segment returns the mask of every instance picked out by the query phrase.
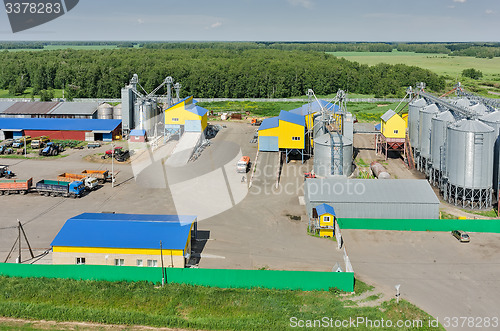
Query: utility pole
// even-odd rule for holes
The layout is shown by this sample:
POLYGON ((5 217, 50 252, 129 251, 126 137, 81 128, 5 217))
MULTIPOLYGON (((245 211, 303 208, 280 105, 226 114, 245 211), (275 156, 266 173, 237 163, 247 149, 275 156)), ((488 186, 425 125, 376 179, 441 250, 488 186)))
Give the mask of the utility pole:
POLYGON ((160 246, 161 260, 162 276, 162 288, 165 284, 165 280, 166 276, 165 278, 166 270, 164 268, 163 256, 162 247, 162 241, 160 241, 160 246))
POLYGON ((22 225, 18 224, 18 259, 17 263, 20 264, 21 264, 21 226, 22 225))
POLYGON ((115 180, 114 175, 114 156, 115 148, 114 143, 111 144, 112 148, 112 155, 111 153, 112 157, 111 156, 112 160, 112 166, 111 183, 112 181, 111 185, 113 189, 114 187, 114 178, 115 180))

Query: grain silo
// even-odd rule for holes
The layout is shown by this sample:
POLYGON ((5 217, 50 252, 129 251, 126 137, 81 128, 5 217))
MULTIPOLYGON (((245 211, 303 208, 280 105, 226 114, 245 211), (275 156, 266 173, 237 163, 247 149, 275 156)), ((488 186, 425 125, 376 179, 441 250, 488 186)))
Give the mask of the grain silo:
POLYGON ((452 123, 455 122, 455 118, 450 111, 445 111, 438 114, 435 114, 431 121, 431 151, 432 169, 430 173, 430 181, 435 185, 439 185, 441 176, 441 172, 445 167, 445 146, 447 131, 447 126, 452 123))
POLYGON ((107 103, 102 103, 104 104, 99 105, 97 113, 97 118, 100 119, 113 119, 113 106, 107 103))
POLYGON ((499 193, 500 169, 500 111, 495 111, 480 117, 480 120, 495 130, 495 141, 493 157, 494 157, 493 166, 493 188, 497 193, 497 199, 500 192, 499 193))
POLYGON ((352 143, 349 139, 338 134, 329 132, 322 135, 314 139, 314 171, 317 176, 324 177, 329 177, 335 175, 339 175, 350 176, 352 173, 353 147, 352 143))
POLYGON ((486 114, 488 112, 488 108, 482 103, 478 103, 474 105, 469 107, 477 116, 482 116, 486 114))
POLYGON ((122 104, 119 104, 115 106, 113 108, 113 119, 122 119, 122 104))
POLYGON ((419 120, 419 113, 421 108, 427 107, 427 102, 423 99, 418 99, 413 101, 409 103, 408 118, 408 129, 411 147, 418 150, 419 120))
POLYGON ((419 156, 417 159, 418 169, 427 174, 428 174, 429 165, 429 161, 431 161, 431 124, 432 118, 435 114, 439 113, 439 109, 434 103, 420 109, 419 116, 419 133, 418 137, 419 143, 419 156))
POLYGON ((447 130, 446 149, 446 177, 444 178, 444 197, 448 202, 464 208, 481 209, 491 207, 492 203, 493 159, 493 151, 495 140, 495 130, 491 127, 478 120, 461 120, 448 126, 447 130))

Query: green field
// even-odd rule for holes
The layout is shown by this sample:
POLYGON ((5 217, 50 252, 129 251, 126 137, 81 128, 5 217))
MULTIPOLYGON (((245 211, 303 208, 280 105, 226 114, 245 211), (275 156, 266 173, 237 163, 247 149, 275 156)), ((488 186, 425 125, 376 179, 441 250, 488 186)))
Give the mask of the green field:
POLYGON ((119 48, 115 45, 91 45, 87 46, 71 45, 48 45, 41 49, 7 49, 3 51, 7 51, 11 52, 30 51, 34 51, 55 50, 67 49, 82 50, 100 50, 111 49, 115 49, 119 48))
MULTIPOLYGON (((325 316, 334 320, 347 320, 351 317, 364 317, 371 320, 423 320, 423 328, 409 328, 405 330, 436 330, 428 327, 430 316, 418 308, 403 300, 397 305, 394 300, 363 307, 358 306, 361 302, 351 294, 343 293, 337 290, 304 292, 300 291, 260 289, 226 289, 174 284, 168 284, 162 288, 146 282, 128 283, 124 282, 82 281, 40 278, 29 279, 0 277, 0 316, 23 319, 53 321, 80 321, 97 323, 211 330, 279 330, 290 329, 290 318, 294 317, 304 320, 320 319, 325 316)), ((372 288, 357 280, 355 290, 357 295, 372 288)))
MULTIPOLYGON (((10 94, 8 90, 4 90, 0 89, 0 98, 30 98, 32 97, 31 93, 33 89, 28 87, 22 95, 15 95, 10 94)), ((54 98, 62 98, 62 89, 54 89, 54 98)), ((38 98, 41 96, 37 95, 33 96, 34 98, 38 98)))
POLYGON ((337 52, 329 53, 338 57, 342 57, 350 61, 355 61, 362 64, 375 65, 380 63, 395 64, 404 64, 428 69, 438 74, 446 76, 449 79, 456 81, 460 79, 461 73, 464 69, 470 68, 474 68, 482 71, 484 75, 483 80, 489 80, 500 81, 500 58, 489 59, 459 56, 450 56, 443 54, 427 54, 408 52, 400 52, 396 50, 392 52, 337 52))

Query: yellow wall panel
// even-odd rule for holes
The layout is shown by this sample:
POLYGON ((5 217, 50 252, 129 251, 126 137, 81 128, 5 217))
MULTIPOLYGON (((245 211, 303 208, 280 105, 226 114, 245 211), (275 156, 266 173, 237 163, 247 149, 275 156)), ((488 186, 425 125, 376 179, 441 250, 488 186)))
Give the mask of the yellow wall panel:
POLYGON ((405 120, 400 117, 400 116, 396 114, 386 122, 382 121, 381 122, 381 133, 387 138, 405 138, 406 134, 405 135, 406 129, 406 124, 405 120))
POLYGON ((279 123, 279 130, 278 134, 279 140, 279 148, 288 149, 305 149, 305 130, 304 126, 299 125, 292 123, 280 120, 279 123), (301 140, 293 140, 292 137, 299 137, 301 140))
MULTIPOLYGON (((53 252, 83 253, 89 253, 112 254, 120 254, 143 255, 161 255, 160 249, 142 249, 120 248, 108 248, 86 247, 73 247, 57 246, 53 246, 53 252)), ((183 250, 173 250, 163 249, 163 255, 178 255, 183 256, 183 250)))

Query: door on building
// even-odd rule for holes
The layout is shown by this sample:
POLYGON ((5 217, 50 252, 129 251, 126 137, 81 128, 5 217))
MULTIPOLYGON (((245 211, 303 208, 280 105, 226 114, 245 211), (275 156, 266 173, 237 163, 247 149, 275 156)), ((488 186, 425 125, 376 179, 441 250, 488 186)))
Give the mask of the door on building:
POLYGON ((201 125, 201 121, 199 120, 187 120, 186 119, 184 128, 185 132, 202 132, 201 125))
POLYGON ((259 137, 259 150, 262 151, 270 151, 275 152, 279 151, 279 141, 278 137, 268 136, 263 136, 259 137))
POLYGON ((103 133, 94 133, 94 140, 97 141, 103 141, 103 133))

